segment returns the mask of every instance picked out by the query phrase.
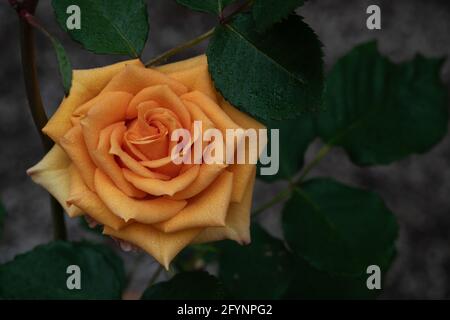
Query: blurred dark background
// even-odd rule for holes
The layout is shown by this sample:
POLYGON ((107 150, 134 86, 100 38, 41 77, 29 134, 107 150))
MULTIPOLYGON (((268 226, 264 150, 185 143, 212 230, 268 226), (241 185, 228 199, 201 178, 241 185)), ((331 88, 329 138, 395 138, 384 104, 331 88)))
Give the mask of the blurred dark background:
MULTIPOLYGON (((450 134, 427 154, 410 157, 392 165, 361 169, 352 165, 343 151, 336 149, 313 171, 311 175, 327 175, 349 184, 377 190, 397 216, 400 227, 397 257, 384 284, 383 299, 450 299, 450 134)), ((28 178, 24 172, 44 155, 27 106, 20 62, 17 17, 6 1, 0 2, 0 197, 7 210, 6 226, 0 244, 0 263, 11 260, 16 254, 30 250, 36 245, 50 241, 53 235, 47 193, 28 178)), ((356 45, 371 39, 378 39, 380 51, 396 62, 410 59, 418 52, 428 57, 450 56, 450 0, 436 0, 369 0, 310 0, 299 12, 318 34, 324 45, 326 69, 330 69, 337 59, 356 45), (381 7, 382 30, 372 31, 366 29, 366 7, 374 3, 381 7)), ((194 13, 176 4, 174 0, 148 0, 150 29, 149 40, 143 54, 143 60, 149 59, 157 54, 204 32, 215 24, 215 18, 202 13, 194 13)), ((74 68, 85 68, 103 65, 125 59, 125 57, 95 55, 84 50, 63 33, 56 23, 49 0, 41 0, 37 15, 47 29, 61 40, 71 59, 74 68)), ((63 95, 54 54, 49 41, 37 34, 37 55, 43 100, 49 114, 55 110, 63 95)), ((152 258, 134 253, 120 253, 124 259, 128 270, 134 270, 130 288, 131 292, 138 292, 143 289, 156 265, 152 258)), ((279 218, 280 205, 264 212, 259 218, 264 226, 275 236, 281 237, 279 218)), ((67 220, 70 239, 89 238, 113 244, 111 240, 102 238, 80 227, 79 220, 67 220)), ((258 181, 254 199, 255 204, 262 203, 283 187, 285 183, 267 184, 258 181)), ((205 43, 174 58, 181 59, 203 52, 206 47, 205 43)), ((450 90, 450 64, 447 60, 442 71, 442 78, 450 90)), ((320 141, 316 141, 307 152, 307 162, 320 147, 320 141)))

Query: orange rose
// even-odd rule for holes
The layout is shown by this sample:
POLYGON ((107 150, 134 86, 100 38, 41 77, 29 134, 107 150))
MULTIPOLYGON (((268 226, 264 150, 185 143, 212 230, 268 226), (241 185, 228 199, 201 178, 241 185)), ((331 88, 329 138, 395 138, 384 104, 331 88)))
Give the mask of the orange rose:
POLYGON ((175 129, 184 128, 192 132, 194 121, 202 121, 203 129, 216 128, 223 132, 227 129, 244 128, 262 128, 261 124, 233 107, 222 98, 215 90, 208 72, 206 56, 201 56, 152 69, 145 68, 138 60, 127 61, 101 68, 74 71, 71 93, 63 102, 43 130, 56 143, 52 150, 36 165, 27 171, 33 181, 43 186, 60 202, 71 218, 87 214, 104 226, 104 233, 131 243, 145 250, 166 267, 179 251, 191 243, 201 243, 229 238, 243 244, 250 241, 249 229, 252 195, 256 169, 254 164, 174 164, 169 150, 177 143, 170 140, 171 134, 175 129))

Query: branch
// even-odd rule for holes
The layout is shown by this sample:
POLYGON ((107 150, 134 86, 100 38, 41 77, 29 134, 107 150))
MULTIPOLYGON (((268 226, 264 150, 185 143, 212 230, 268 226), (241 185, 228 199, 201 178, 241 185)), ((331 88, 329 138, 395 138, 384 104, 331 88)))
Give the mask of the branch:
MULTIPOLYGON (((32 26, 28 22, 25 16, 32 15, 35 11, 38 1, 34 0, 21 2, 10 0, 12 7, 17 11, 19 16, 20 36, 21 58, 27 98, 30 111, 35 125, 38 130, 44 149, 48 152, 53 146, 53 142, 41 132, 48 120, 43 106, 38 79, 35 57, 35 45, 32 26)), ((55 199, 51 197, 51 208, 54 227, 54 238, 57 240, 67 240, 63 209, 55 199)))
POLYGON ((252 215, 255 216, 261 213, 267 209, 289 198, 292 191, 295 187, 302 183, 312 169, 328 154, 332 147, 331 145, 327 144, 320 149, 312 161, 307 164, 301 174, 299 178, 294 181, 290 182, 288 187, 284 189, 277 194, 269 201, 265 203, 253 211, 252 215))
MULTIPOLYGON (((198 36, 197 37, 179 45, 161 54, 145 63, 145 67, 151 67, 162 63, 172 56, 182 51, 192 47, 200 43, 209 38, 214 34, 215 28, 213 28, 198 36)), ((237 14, 246 10, 253 4, 253 0, 248 0, 238 7, 226 17, 223 16, 223 12, 221 12, 219 16, 219 20, 220 24, 226 24, 237 14)))
POLYGON ((192 47, 211 37, 212 36, 215 29, 213 28, 195 38, 188 41, 173 48, 148 61, 144 66, 149 67, 157 65, 164 62, 169 58, 174 55, 184 50, 192 47))

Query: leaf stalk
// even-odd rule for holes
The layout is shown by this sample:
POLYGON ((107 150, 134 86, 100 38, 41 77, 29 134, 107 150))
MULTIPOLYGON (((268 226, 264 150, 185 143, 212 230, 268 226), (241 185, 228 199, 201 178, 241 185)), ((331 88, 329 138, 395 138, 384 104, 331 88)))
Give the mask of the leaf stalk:
POLYGON ((301 173, 299 178, 294 180, 289 183, 288 187, 282 190, 277 194, 269 201, 265 203, 253 211, 252 215, 255 216, 261 213, 267 209, 283 201, 288 199, 290 197, 291 193, 297 186, 303 182, 310 172, 316 165, 320 163, 323 158, 328 154, 332 147, 331 145, 325 144, 317 153, 313 160, 306 165, 301 173))

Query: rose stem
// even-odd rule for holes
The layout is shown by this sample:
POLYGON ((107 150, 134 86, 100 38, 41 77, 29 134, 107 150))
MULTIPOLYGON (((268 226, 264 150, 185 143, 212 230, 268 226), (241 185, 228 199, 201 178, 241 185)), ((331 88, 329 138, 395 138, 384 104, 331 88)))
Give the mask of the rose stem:
POLYGON ((188 41, 173 48, 148 61, 145 65, 147 67, 155 66, 156 65, 164 62, 169 58, 174 55, 184 50, 192 47, 211 37, 213 33, 215 28, 213 28, 195 38, 188 41))
MULTIPOLYGON (((209 30, 193 39, 179 45, 161 54, 145 63, 145 67, 151 67, 159 64, 165 62, 169 58, 174 55, 180 52, 190 48, 200 43, 209 38, 213 35, 215 28, 209 30)), ((248 0, 238 7, 226 17, 223 16, 223 10, 219 15, 219 20, 220 24, 224 24, 228 23, 231 19, 233 17, 237 14, 249 8, 253 4, 253 0, 248 0)))
MULTIPOLYGON (((26 91, 28 103, 32 116, 35 125, 38 130, 45 151, 49 151, 53 145, 52 141, 42 133, 42 129, 48 121, 43 105, 39 85, 35 57, 35 45, 33 33, 33 29, 23 17, 25 13, 34 14, 38 0, 28 0, 18 5, 11 0, 11 4, 15 4, 15 8, 19 14, 20 35, 21 57, 26 91)), ((54 240, 67 240, 67 235, 63 210, 55 198, 51 197, 51 209, 54 228, 54 240)))
POLYGON ((332 147, 330 144, 326 144, 321 148, 311 162, 306 165, 299 178, 294 180, 290 182, 288 187, 282 190, 277 194, 269 201, 260 206, 252 212, 252 215, 255 216, 261 213, 267 209, 289 198, 291 193, 298 185, 302 183, 312 169, 328 154, 332 147))

